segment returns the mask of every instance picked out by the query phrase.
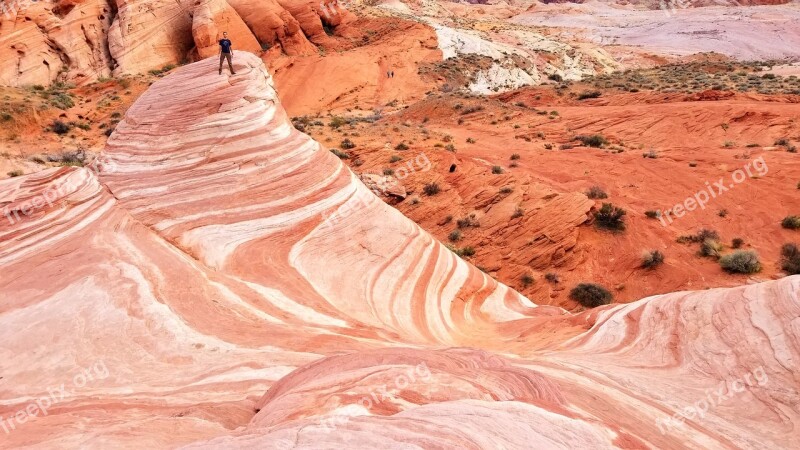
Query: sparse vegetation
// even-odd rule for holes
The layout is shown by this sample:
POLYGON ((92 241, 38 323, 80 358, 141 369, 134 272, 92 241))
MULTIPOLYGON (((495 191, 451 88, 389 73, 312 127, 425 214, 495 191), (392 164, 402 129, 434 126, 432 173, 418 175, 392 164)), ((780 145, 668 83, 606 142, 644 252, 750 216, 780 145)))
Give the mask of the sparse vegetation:
POLYGON ((513 153, 510 157, 511 160, 518 160, 522 157, 517 153, 513 153))
POLYGON ((653 219, 657 219, 661 217, 661 211, 657 210, 647 210, 646 212, 645 210, 645 215, 649 218, 653 219))
POLYGON ((526 288, 533 284, 534 284, 535 280, 533 275, 532 275, 528 273, 522 275, 521 280, 522 285, 526 288))
POLYGON ((63 122, 59 120, 54 120, 50 127, 51 131, 57 134, 62 135, 68 134, 72 127, 67 123, 63 122))
POLYGON ((458 228, 462 229, 471 227, 475 228, 480 226, 479 222, 476 217, 474 213, 468 215, 456 221, 458 228))
POLYGON ((800 229, 800 216, 787 216, 782 220, 781 224, 783 228, 788 229, 797 230, 795 229, 800 229))
POLYGON ((790 275, 796 275, 800 274, 800 249, 797 244, 791 243, 787 243, 782 246, 781 253, 781 267, 783 271, 790 275))
POLYGON ((390 159, 390 163, 395 163, 401 161, 402 159, 403 158, 398 155, 392 155, 390 159))
POLYGON ((25 173, 21 170, 14 170, 7 172, 7 174, 10 177, 16 177, 21 176, 25 173))
POLYGON ((721 267, 726 271, 730 273, 735 273, 750 274, 759 272, 761 269, 761 265, 759 261, 758 256, 753 250, 738 250, 730 254, 721 257, 719 261, 721 267))
POLYGON ((594 212, 595 222, 597 227, 615 231, 623 231, 625 228, 625 224, 623 218, 626 214, 624 209, 617 207, 610 203, 603 203, 602 207, 598 210, 594 212))
POLYGON ((741 238, 734 238, 733 240, 732 238, 731 246, 733 249, 737 249, 741 248, 744 244, 744 240, 741 238))
POLYGON ((585 91, 578 94, 577 100, 581 100, 598 98, 603 94, 599 91, 585 91))
POLYGON ((520 207, 516 207, 514 212, 511 217, 512 219, 522 217, 524 214, 524 210, 520 207))
POLYGON ((332 153, 341 159, 345 160, 350 158, 349 154, 338 149, 332 148, 331 151, 332 153))
POLYGON ((598 284, 590 283, 580 283, 570 291, 569 297, 580 304, 585 307, 592 308, 599 306, 608 304, 613 301, 613 295, 606 289, 598 284))
POLYGON ((724 247, 718 240, 714 239, 706 239, 702 241, 699 252, 699 255, 703 257, 719 258, 724 247))
POLYGON ((345 139, 341 141, 340 146, 341 149, 346 149, 344 150, 355 148, 356 146, 357 145, 348 138, 345 138, 345 139))
POLYGON ((663 253, 658 250, 650 250, 643 253, 641 265, 642 268, 653 269, 663 263, 664 257, 663 253))
POLYGON ((552 284, 557 284, 560 282, 560 278, 557 274, 552 272, 549 272, 545 274, 545 280, 552 284))
POLYGON ((591 135, 579 135, 574 138, 581 142, 585 146, 596 148, 601 148, 609 143, 608 142, 605 137, 599 134, 595 134, 591 135))
POLYGON ((409 148, 409 146, 402 142, 395 146, 395 150, 401 151, 408 150, 409 148))
POLYGON ((597 186, 593 186, 586 192, 586 196, 590 199, 604 199, 609 198, 607 194, 601 187, 597 186))
POLYGON ((496 165, 494 166, 493 166, 491 171, 492 171, 493 174, 500 174, 504 173, 503 167, 496 165))
POLYGON ((448 235, 448 239, 453 242, 456 242, 462 239, 462 232, 459 230, 454 230, 448 235))
POLYGON ((439 193, 441 189, 439 185, 435 182, 431 182, 424 185, 423 190, 424 193, 429 196, 433 196, 439 193))

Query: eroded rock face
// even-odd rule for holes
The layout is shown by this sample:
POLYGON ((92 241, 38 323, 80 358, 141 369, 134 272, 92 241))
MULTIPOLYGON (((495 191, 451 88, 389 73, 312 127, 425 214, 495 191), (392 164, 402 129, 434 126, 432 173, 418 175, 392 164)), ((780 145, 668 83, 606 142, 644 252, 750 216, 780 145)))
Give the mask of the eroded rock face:
POLYGON ((346 10, 332 6, 323 11, 317 2, 306 1, 194 0, 43 0, 36 2, 16 2, 7 15, 0 15, 0 57, 5 62, 0 68, 0 85, 18 86, 36 84, 47 85, 57 80, 77 83, 90 82, 102 77, 141 73, 168 65, 212 56, 218 53, 217 41, 226 30, 235 44, 235 49, 257 53, 266 48, 279 47, 281 52, 291 55, 310 55, 318 52, 314 43, 335 46, 335 42, 324 32, 323 23, 332 27, 354 20, 354 16, 346 10))
POLYGON ((291 126, 260 58, 242 51, 235 60, 237 76, 218 76, 213 58, 182 67, 160 80, 130 108, 95 165, 89 168, 65 167, 0 181, 0 366, 4 399, 0 408, 8 446, 140 448, 143 440, 158 448, 312 448, 417 446, 424 448, 530 448, 531 441, 555 448, 790 447, 797 436, 800 339, 795 323, 800 312, 800 276, 735 288, 669 294, 572 315, 558 308, 536 305, 462 260, 405 217, 373 195, 332 153, 291 126), (45 416, 34 400, 50 396, 48 388, 65 385, 66 395, 52 397, 45 416))
POLYGON ((106 36, 111 25, 114 7, 105 0, 78 0, 70 2, 54 2, 42 1, 34 3, 18 2, 20 9, 11 9, 8 16, 0 15, 0 57, 4 58, 0 69, 0 85, 18 86, 30 84, 47 85, 61 74, 74 81, 92 80, 110 75, 113 62, 106 43, 106 36))

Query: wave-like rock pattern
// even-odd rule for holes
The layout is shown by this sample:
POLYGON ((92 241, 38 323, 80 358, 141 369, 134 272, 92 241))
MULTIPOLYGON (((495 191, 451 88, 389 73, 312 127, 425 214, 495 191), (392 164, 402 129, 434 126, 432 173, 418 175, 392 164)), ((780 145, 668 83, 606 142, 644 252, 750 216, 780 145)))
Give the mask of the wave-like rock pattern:
POLYGON ((733 289, 671 294, 575 315, 535 304, 463 261, 405 217, 378 199, 328 150, 291 126, 259 58, 242 52, 236 59, 237 76, 218 75, 215 57, 181 68, 153 85, 128 111, 93 168, 60 168, 0 182, 0 294, 0 422, 2 447, 63 447, 328 448, 416 447, 421 448, 774 448, 791 446, 798 423, 800 276, 733 289))

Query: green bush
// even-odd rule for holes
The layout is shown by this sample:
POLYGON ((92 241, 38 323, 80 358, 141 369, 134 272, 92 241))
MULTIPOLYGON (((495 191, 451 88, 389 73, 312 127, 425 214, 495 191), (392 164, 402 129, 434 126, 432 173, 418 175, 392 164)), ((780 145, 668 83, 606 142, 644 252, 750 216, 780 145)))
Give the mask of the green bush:
POLYGON ((724 270, 730 273, 735 273, 750 274, 759 272, 762 269, 756 252, 749 250, 747 251, 739 250, 735 252, 721 257, 719 263, 724 270))
POLYGON ((351 149, 356 147, 356 144, 352 142, 349 138, 345 138, 345 139, 341 141, 340 146, 343 149, 348 150, 346 149, 351 149))
POLYGON ((448 235, 448 239, 453 242, 456 242, 462 239, 462 234, 460 230, 454 230, 448 235))
POLYGON ((588 283, 580 283, 570 291, 569 297, 583 306, 591 308, 611 303, 613 300, 613 295, 606 289, 598 284, 588 283))

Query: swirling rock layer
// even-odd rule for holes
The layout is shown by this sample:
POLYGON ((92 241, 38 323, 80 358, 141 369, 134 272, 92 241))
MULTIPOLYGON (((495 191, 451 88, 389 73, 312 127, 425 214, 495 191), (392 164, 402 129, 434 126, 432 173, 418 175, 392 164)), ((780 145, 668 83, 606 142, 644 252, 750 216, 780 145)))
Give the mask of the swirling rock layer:
POLYGON ((77 447, 318 448, 422 447, 427 448, 772 448, 791 446, 798 421, 800 276, 737 288, 670 294, 572 316, 557 308, 536 305, 472 267, 374 195, 326 149, 291 126, 259 58, 242 52, 236 60, 236 76, 218 75, 213 58, 183 67, 156 83, 130 109, 93 168, 60 168, 0 182, 0 265, 0 395, 1 446, 77 447))

